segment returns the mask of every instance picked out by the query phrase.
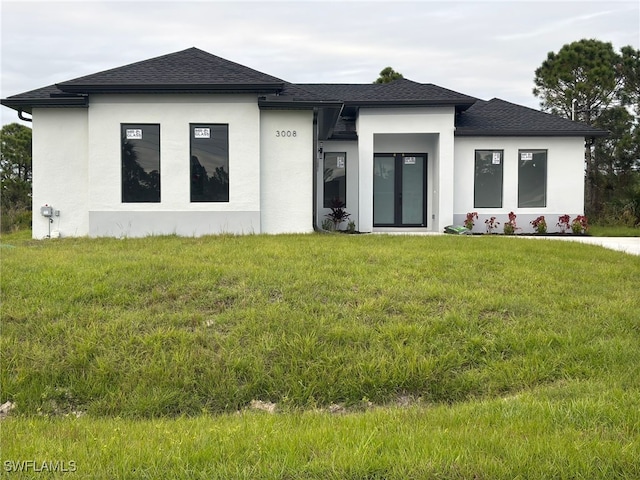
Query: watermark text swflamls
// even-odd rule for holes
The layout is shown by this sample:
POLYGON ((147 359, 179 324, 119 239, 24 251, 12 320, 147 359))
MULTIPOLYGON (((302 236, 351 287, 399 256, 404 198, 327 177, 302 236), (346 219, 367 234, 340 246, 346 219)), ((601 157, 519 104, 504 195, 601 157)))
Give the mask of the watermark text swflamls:
POLYGON ((48 472, 71 473, 78 471, 77 470, 76 460, 62 461, 47 461, 25 460, 4 460, 3 465, 5 472, 13 473, 18 472, 35 472, 33 473, 48 472))

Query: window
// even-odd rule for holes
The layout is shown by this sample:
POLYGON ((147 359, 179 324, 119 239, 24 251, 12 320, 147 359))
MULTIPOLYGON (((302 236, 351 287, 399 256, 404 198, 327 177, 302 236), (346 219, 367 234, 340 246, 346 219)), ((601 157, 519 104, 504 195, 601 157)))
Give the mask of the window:
POLYGON ((121 124, 122 196, 122 203, 147 202, 160 202, 160 126, 156 124, 121 124))
POLYGON ((330 208, 337 200, 346 206, 346 152, 326 152, 324 156, 324 184, 323 207, 330 208))
POLYGON ((191 183, 190 194, 191 202, 229 202, 229 155, 228 124, 190 124, 190 167, 191 183))
POLYGON ((533 207, 546 207, 546 183, 547 161, 547 150, 519 150, 518 185, 518 207, 522 208, 533 207))
POLYGON ((503 184, 503 150, 475 150, 475 172, 474 195, 474 208, 502 208, 503 184))

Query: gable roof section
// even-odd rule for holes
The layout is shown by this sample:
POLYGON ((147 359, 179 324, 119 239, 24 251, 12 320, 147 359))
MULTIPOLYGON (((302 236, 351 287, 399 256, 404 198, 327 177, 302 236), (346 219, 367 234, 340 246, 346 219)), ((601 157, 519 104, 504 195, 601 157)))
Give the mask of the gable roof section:
POLYGON ((607 136, 609 132, 597 129, 582 123, 577 122, 495 98, 489 101, 478 101, 471 107, 457 116, 455 136, 565 136, 598 137, 607 136))

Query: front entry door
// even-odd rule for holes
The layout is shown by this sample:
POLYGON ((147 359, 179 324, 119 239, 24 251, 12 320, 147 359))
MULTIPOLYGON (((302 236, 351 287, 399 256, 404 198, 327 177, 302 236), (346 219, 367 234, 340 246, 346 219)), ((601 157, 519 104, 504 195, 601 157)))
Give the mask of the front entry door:
POLYGON ((427 154, 406 154, 374 154, 374 183, 373 187, 374 207, 374 226, 421 227, 426 226, 426 174, 427 154))

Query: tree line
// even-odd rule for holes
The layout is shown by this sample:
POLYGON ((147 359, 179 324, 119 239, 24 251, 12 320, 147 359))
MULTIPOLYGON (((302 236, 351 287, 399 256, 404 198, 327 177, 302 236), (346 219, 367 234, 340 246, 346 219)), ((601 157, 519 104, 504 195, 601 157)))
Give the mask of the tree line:
POLYGON ((0 131, 0 228, 2 232, 30 228, 32 203, 31 197, 32 183, 32 140, 31 129, 18 123, 4 125, 0 131))
POLYGON ((586 124, 611 133, 608 137, 597 139, 585 146, 585 212, 594 222, 640 226, 640 50, 627 45, 617 52, 612 44, 593 39, 584 39, 564 46, 556 53, 550 52, 545 60, 535 73, 533 94, 539 98, 542 110, 567 118, 573 118, 586 124))

